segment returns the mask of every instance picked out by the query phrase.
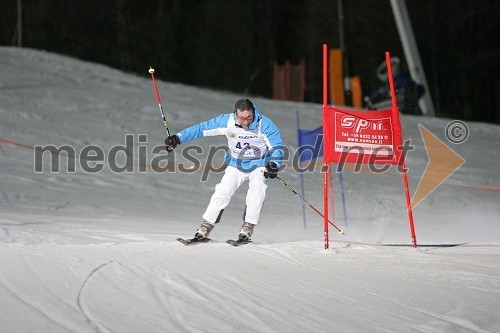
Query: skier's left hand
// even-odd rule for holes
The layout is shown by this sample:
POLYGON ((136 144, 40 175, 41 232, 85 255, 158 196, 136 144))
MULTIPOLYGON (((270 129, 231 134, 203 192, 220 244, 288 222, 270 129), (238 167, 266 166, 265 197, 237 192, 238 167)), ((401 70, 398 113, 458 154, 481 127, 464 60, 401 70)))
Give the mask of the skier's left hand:
POLYGON ((266 171, 264 172, 264 176, 267 180, 267 178, 273 179, 277 177, 277 172, 278 174, 279 169, 278 165, 274 162, 270 161, 266 166, 266 171))

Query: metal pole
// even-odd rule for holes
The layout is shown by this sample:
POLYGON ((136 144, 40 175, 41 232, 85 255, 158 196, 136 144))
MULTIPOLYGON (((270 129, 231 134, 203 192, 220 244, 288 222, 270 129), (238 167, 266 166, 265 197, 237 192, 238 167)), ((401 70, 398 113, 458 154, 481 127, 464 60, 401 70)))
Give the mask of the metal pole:
POLYGON ((23 35, 22 28, 22 0, 17 0, 17 45, 18 47, 22 47, 22 33, 23 35))
POLYGON ((411 76, 417 83, 421 84, 425 87, 426 91, 425 93, 419 101, 419 105, 423 114, 429 116, 435 116, 435 112, 432 99, 431 92, 429 88, 420 56, 408 13, 405 0, 390 0, 391 5, 396 23, 411 76))
POLYGON ((344 52, 345 50, 344 26, 343 5, 342 0, 337 0, 338 14, 338 19, 339 39, 339 46, 344 52))

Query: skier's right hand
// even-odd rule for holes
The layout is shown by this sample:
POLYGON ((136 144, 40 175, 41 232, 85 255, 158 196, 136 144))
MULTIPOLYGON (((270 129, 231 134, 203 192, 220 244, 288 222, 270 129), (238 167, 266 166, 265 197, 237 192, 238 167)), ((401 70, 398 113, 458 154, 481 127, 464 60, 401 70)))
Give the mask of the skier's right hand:
POLYGON ((169 152, 173 151, 180 143, 180 140, 178 136, 176 135, 172 135, 174 136, 168 136, 165 140, 165 141, 166 150, 169 152))
POLYGON ((266 169, 264 173, 264 177, 267 179, 268 178, 272 179, 276 178, 279 170, 279 168, 277 164, 275 162, 271 161, 266 165, 266 169))

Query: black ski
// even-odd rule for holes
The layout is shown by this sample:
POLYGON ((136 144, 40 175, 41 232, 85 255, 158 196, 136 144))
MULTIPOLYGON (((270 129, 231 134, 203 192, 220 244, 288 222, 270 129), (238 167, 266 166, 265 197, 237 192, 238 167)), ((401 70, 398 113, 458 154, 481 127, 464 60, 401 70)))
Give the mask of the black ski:
POLYGON ((178 241, 187 246, 192 245, 203 243, 207 243, 213 241, 209 238, 205 238, 199 239, 193 238, 189 239, 177 238, 177 242, 178 241))
POLYGON ((241 240, 243 241, 237 240, 228 240, 225 242, 233 246, 237 247, 243 245, 248 244, 252 242, 249 238, 248 240, 241 240))
MULTIPOLYGON (((440 248, 455 247, 465 245, 468 243, 441 243, 439 244, 418 244, 417 247, 436 247, 440 248)), ((397 247, 411 247, 414 245, 410 244, 381 244, 382 246, 397 247)))

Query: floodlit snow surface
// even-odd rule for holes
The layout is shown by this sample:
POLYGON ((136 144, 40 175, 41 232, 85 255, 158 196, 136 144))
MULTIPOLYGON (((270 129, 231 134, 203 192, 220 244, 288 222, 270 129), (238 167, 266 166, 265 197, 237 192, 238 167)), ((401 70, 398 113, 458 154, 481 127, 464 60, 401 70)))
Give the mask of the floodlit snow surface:
MULTIPOLYGON (((241 225, 247 183, 238 191, 211 236, 215 242, 187 247, 176 241, 177 237, 192 237, 221 174, 205 168, 211 148, 225 145, 224 137, 197 140, 189 147, 182 145, 167 158, 162 148, 165 132, 148 71, 149 64, 144 64, 144 76, 133 75, 99 65, 41 51, 3 47, 0 51, 0 314, 1 332, 453 332, 500 332, 500 174, 500 126, 468 122, 469 137, 462 145, 447 142, 444 131, 450 119, 402 116, 404 136, 415 147, 407 157, 410 191, 414 193, 429 161, 417 124, 421 124, 467 161, 413 210, 418 243, 424 245, 463 244, 455 247, 389 247, 381 244, 411 244, 403 185, 396 169, 377 175, 347 169, 342 173, 345 199, 344 210, 338 173, 333 175, 336 223, 347 233, 344 237, 331 230, 329 250, 324 250, 322 219, 306 205, 306 224, 303 220, 301 200, 276 180, 270 180, 265 206, 252 243, 235 249, 224 241, 236 237, 241 225), (33 146, 51 146, 70 150, 38 159, 33 146), (192 166, 180 172, 178 165, 192 166), (59 173, 50 171, 59 165, 59 173)), ((163 107, 172 133, 232 109, 235 101, 243 96, 166 82, 169 73, 159 67, 156 72, 163 107)), ((296 110, 300 115, 301 128, 312 129, 321 125, 321 105, 288 102, 251 98, 277 125, 290 152, 289 166, 279 176, 298 192, 302 184, 291 160, 296 150, 296 110)), ((318 167, 304 175, 305 198, 321 210, 323 176, 318 167)), ((223 151, 212 151, 216 168, 221 164, 223 151)))

